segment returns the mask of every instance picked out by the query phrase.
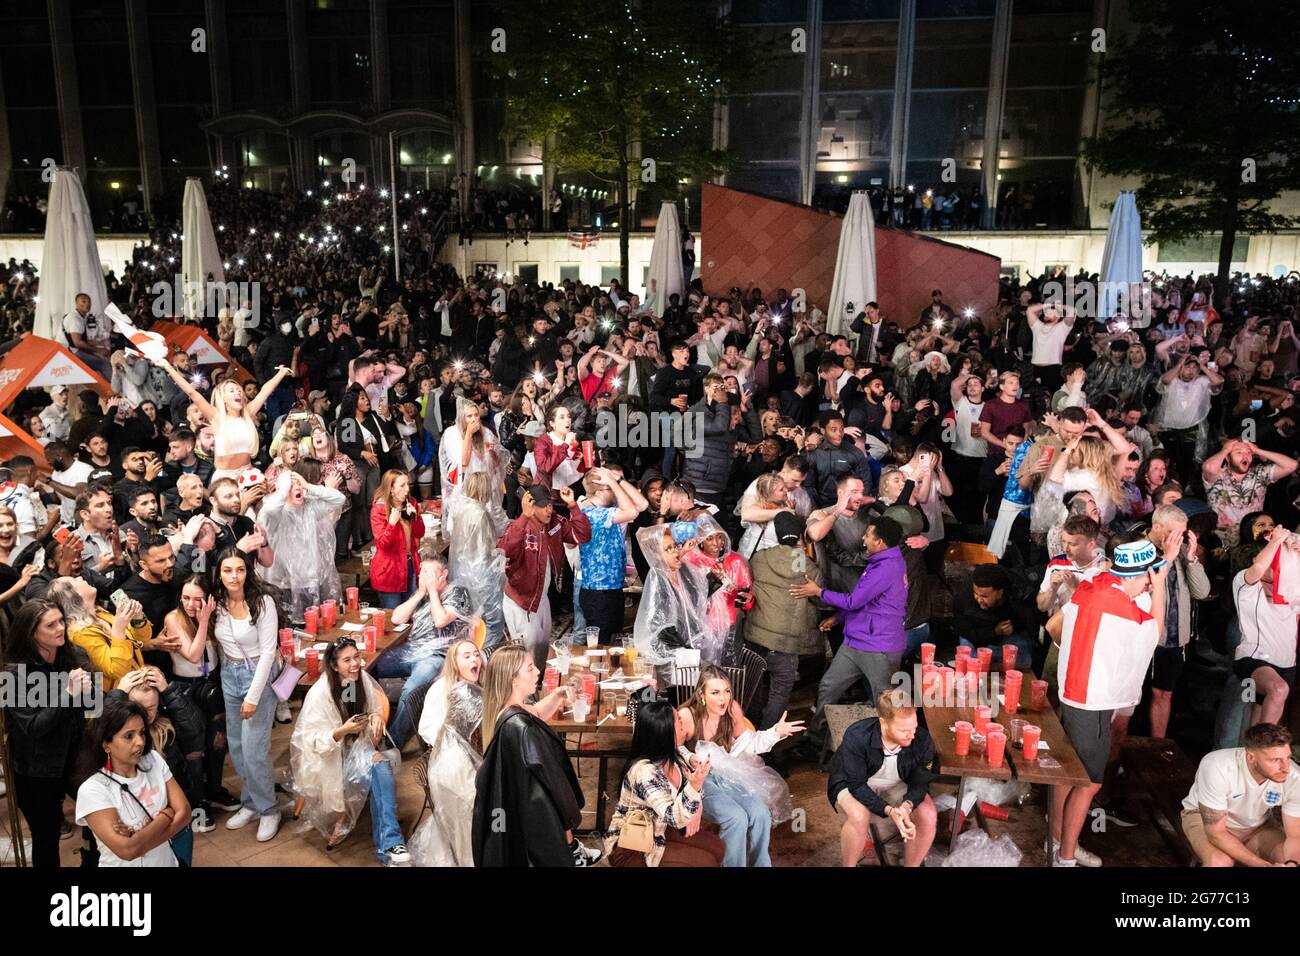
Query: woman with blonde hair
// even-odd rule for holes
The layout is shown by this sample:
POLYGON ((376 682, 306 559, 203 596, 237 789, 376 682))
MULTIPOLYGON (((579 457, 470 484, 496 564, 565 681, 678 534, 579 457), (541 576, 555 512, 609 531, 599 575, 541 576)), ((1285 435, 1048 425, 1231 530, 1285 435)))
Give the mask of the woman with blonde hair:
POLYGON ((703 785, 704 817, 719 824, 725 849, 724 867, 770 867, 769 844, 771 826, 788 821, 793 814, 790 789, 778 772, 766 767, 761 758, 780 740, 803 731, 803 721, 788 722, 785 713, 769 730, 755 731, 734 698, 730 676, 720 666, 705 664, 700 669, 698 682, 684 710, 689 711, 696 755, 708 761, 712 768, 703 785))
POLYGON ((105 690, 112 690, 127 673, 145 666, 141 650, 152 637, 152 626, 146 617, 139 602, 131 600, 119 607, 115 613, 96 607, 96 589, 81 577, 59 577, 51 584, 46 597, 62 611, 67 627, 68 639, 85 650, 95 670, 103 674, 105 690))
POLYGON ((1115 451, 1108 441, 1091 435, 1084 435, 1070 441, 1062 454, 1057 455, 1046 480, 1062 489, 1062 496, 1075 491, 1087 491, 1093 496, 1100 514, 1100 522, 1104 528, 1114 519, 1119 505, 1126 497, 1122 484, 1114 464, 1115 451))
POLYGON ((452 582, 468 589, 474 606, 478 608, 488 630, 484 646, 493 647, 500 641, 505 631, 502 601, 505 584, 505 556, 497 549, 497 542, 506 529, 507 519, 501 504, 499 490, 492 485, 492 478, 487 472, 476 472, 467 477, 460 492, 444 502, 443 535, 449 543, 448 565, 452 570, 452 582))
POLYGON ((536 689, 539 673, 530 648, 512 644, 497 649, 484 671, 482 730, 484 761, 477 774, 472 834, 473 856, 475 866, 587 866, 599 859, 599 852, 585 850, 571 832, 580 824, 583 795, 562 740, 545 722, 572 700, 572 689, 563 684, 537 704, 528 704, 536 689), (513 825, 501 828, 502 813, 513 825))
POLYGON ((360 503, 362 499, 362 477, 349 457, 339 452, 334 438, 326 428, 317 426, 311 432, 308 456, 320 463, 322 483, 331 475, 337 475, 341 482, 339 489, 345 493, 343 510, 336 526, 335 543, 335 557, 337 561, 345 560, 351 555, 350 547, 362 543, 362 530, 367 512, 360 503))
POLYGON ((496 435, 482 423, 480 407, 474 402, 458 398, 456 423, 443 433, 439 446, 439 460, 444 504, 459 490, 468 476, 477 472, 487 472, 497 487, 502 487, 508 454, 500 445, 496 435))
POLYGON ((371 585, 377 593, 381 607, 394 609, 410 597, 417 579, 416 554, 425 529, 421 514, 410 496, 410 480, 406 473, 390 469, 382 477, 371 510, 371 528, 376 547, 370 568, 371 585))
POLYGON ((438 679, 429 689, 420 721, 419 732, 430 748, 427 778, 433 809, 429 819, 412 836, 410 850, 417 866, 473 866, 471 827, 476 790, 475 775, 482 762, 481 725, 483 702, 478 682, 482 665, 482 655, 473 640, 460 640, 447 649, 447 663, 438 679))
POLYGON ((227 380, 213 387, 211 401, 195 388, 185 375, 176 370, 166 358, 151 360, 166 372, 212 426, 215 438, 213 458, 214 472, 208 484, 223 477, 236 478, 241 471, 251 465, 259 447, 257 414, 287 376, 293 375, 291 368, 278 365, 276 373, 250 401, 243 388, 234 380, 227 380))

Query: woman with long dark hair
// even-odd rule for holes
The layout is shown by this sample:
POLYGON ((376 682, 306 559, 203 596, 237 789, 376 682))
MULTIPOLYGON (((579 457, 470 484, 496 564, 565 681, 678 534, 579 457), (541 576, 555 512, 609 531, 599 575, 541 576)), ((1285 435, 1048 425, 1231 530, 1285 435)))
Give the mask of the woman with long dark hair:
POLYGON ((227 548, 216 558, 214 594, 216 605, 213 633, 223 660, 220 669, 231 760, 242 782, 241 808, 226 821, 227 829, 239 829, 258 818, 258 842, 269 842, 279 829, 280 815, 275 797, 270 750, 270 738, 277 700, 271 685, 277 665, 277 613, 272 596, 264 593, 257 577, 249 573, 245 556, 235 548, 227 548))
MULTIPOLYGON (((354 503, 363 509, 360 514, 368 514, 385 464, 380 460, 382 427, 370 404, 370 400, 363 387, 358 384, 349 388, 340 402, 335 433, 337 451, 347 456, 358 471, 361 488, 354 503)), ((354 527, 354 543, 369 544, 371 537, 362 517, 358 526, 354 527)))
POLYGON ((331 643, 324 654, 324 679, 313 685, 306 695, 291 740, 291 763, 295 790, 305 802, 306 819, 327 838, 326 850, 333 850, 347 837, 369 798, 374 844, 380 862, 387 866, 406 866, 411 862, 398 823, 394 771, 401 758, 384 733, 388 701, 378 683, 364 669, 364 660, 354 640, 345 636, 331 643))
POLYGON ((703 786, 711 768, 708 761, 691 757, 681 748, 693 731, 688 710, 678 711, 665 701, 650 701, 637 708, 633 739, 616 807, 608 829, 605 846, 613 867, 721 867, 726 850, 719 837, 699 829, 703 812, 703 786), (647 845, 629 846, 634 840, 622 838, 630 820, 649 824, 651 838, 647 845))
POLYGON ((43 700, 31 695, 5 695, 2 704, 14 777, 9 782, 31 833, 32 863, 37 869, 60 867, 59 842, 64 821, 62 808, 65 795, 75 795, 76 763, 86 716, 96 709, 102 691, 93 687, 90 662, 84 650, 67 642, 63 614, 51 601, 31 600, 18 610, 4 646, 3 664, 9 681, 23 681, 25 687, 40 681, 50 692, 43 700))
POLYGON ((162 755, 155 752, 147 713, 140 704, 111 697, 105 703, 103 714, 93 723, 85 754, 86 778, 77 791, 75 820, 93 831, 99 850, 99 867, 176 867, 178 863, 169 841, 190 824, 190 804, 162 755))

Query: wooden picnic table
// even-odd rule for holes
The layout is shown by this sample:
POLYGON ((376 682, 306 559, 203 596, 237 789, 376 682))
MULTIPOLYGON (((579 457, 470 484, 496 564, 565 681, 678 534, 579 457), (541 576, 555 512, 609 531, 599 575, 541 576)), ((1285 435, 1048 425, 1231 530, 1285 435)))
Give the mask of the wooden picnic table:
MULTIPOLYGON (((593 832, 603 832, 608 806, 608 778, 609 762, 614 759, 625 758, 630 752, 634 726, 625 715, 620 717, 616 712, 615 690, 600 687, 600 680, 609 678, 609 674, 598 675, 595 705, 584 722, 574 721, 571 712, 563 711, 547 722, 549 726, 568 740, 574 738, 572 745, 565 746, 567 755, 575 759, 594 758, 598 765, 597 800, 593 832)), ((561 678, 562 683, 574 675, 588 672, 590 663, 586 666, 571 664, 569 674, 561 678)), ((581 656, 582 649, 575 647, 575 659, 581 656)), ((603 645, 599 648, 608 652, 609 647, 603 645)))
MULTIPOLYGON (((323 660, 317 678, 312 678, 306 671, 305 651, 315 643, 329 643, 343 636, 353 637, 361 648, 363 641, 363 631, 345 630, 342 625, 348 623, 366 625, 370 614, 383 608, 367 608, 365 620, 360 611, 344 614, 345 605, 341 605, 338 624, 331 628, 320 628, 313 642, 310 638, 300 638, 302 652, 295 662, 304 672, 298 686, 305 688, 312 686, 319 679, 324 669, 323 660)), ((394 631, 392 623, 392 611, 388 610, 385 619, 385 631, 377 636, 375 652, 371 653, 361 650, 365 665, 368 669, 377 658, 394 645, 401 642, 409 632, 409 625, 400 632, 394 631)), ((295 631, 301 635, 303 629, 299 628, 295 631)))

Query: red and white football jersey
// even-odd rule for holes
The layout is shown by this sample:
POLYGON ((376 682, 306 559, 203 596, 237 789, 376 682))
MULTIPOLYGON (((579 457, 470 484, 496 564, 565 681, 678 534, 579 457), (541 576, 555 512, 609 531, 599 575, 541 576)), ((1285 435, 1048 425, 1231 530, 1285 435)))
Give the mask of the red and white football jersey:
POLYGON ((1123 590, 1118 577, 1106 571, 1086 576, 1063 609, 1063 625, 1057 677, 1061 700, 1077 708, 1088 710, 1109 710, 1133 706, 1140 700, 1143 681, 1160 638, 1160 630, 1156 619, 1137 605, 1123 590))

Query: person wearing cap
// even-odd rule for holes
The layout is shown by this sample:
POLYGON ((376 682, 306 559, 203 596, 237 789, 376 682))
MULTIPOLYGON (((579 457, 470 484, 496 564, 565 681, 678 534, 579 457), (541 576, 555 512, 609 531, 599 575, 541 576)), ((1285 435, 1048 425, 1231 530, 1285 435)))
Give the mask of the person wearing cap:
POLYGON ((1111 748, 1112 721, 1116 712, 1139 703, 1143 682, 1164 632, 1166 617, 1166 579, 1170 561, 1177 557, 1183 542, 1181 533, 1167 536, 1164 560, 1153 542, 1144 539, 1116 546, 1110 569, 1089 575, 1079 584, 1069 602, 1047 623, 1048 633, 1061 645, 1057 673, 1061 704, 1061 722, 1090 779, 1089 785, 1053 789, 1053 866, 1100 866, 1100 858, 1077 845, 1092 803, 1103 782, 1111 748), (1150 613, 1138 605, 1138 598, 1150 591, 1150 613))
POLYGON ((823 578, 815 562, 808 558, 803 545, 805 521, 791 511, 779 511, 772 520, 776 543, 753 554, 750 566, 753 603, 744 620, 744 637, 747 645, 766 660, 769 682, 766 704, 758 725, 759 730, 773 726, 787 710, 789 699, 796 682, 800 657, 825 653, 825 639, 818 627, 818 608, 811 599, 792 596, 791 589, 809 580, 821 586, 823 578))
POLYGON ((61 441, 69 439, 70 423, 68 411, 68 390, 66 386, 60 385, 55 385, 48 390, 52 400, 51 403, 41 410, 40 415, 46 437, 51 441, 61 441))
POLYGON ((565 559, 563 545, 579 546, 589 541, 592 533, 589 520, 578 506, 572 488, 559 489, 558 496, 566 511, 562 516, 552 506, 551 489, 544 484, 534 484, 522 500, 522 515, 510 522, 497 544, 506 557, 506 583, 503 607, 506 626, 512 638, 522 641, 530 649, 539 668, 544 665, 551 632, 550 589, 561 581, 565 559))

